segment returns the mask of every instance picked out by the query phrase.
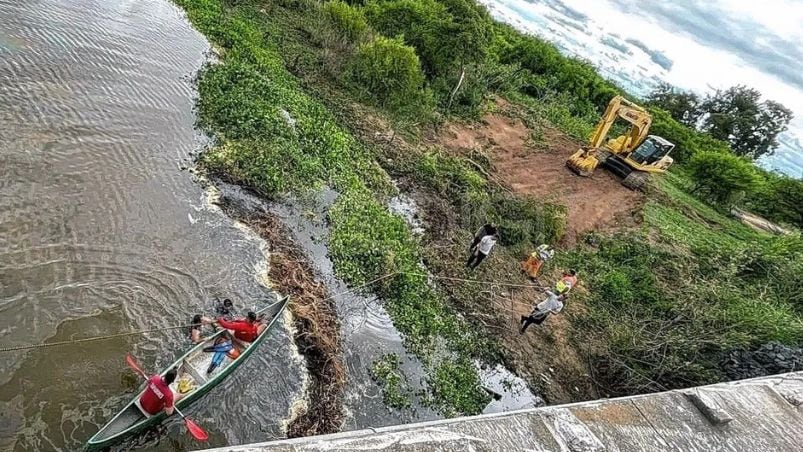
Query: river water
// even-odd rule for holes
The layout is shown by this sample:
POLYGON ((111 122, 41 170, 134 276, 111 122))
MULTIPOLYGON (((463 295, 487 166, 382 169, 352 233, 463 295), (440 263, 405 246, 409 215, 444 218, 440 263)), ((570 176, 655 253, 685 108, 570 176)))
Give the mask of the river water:
MULTIPOLYGON (((210 44, 188 24, 182 12, 167 0, 0 0, 0 348, 186 324, 194 313, 211 311, 214 297, 229 297, 243 310, 275 298, 265 285, 267 244, 220 212, 188 171, 195 152, 203 147, 205 138, 194 131, 194 75, 207 59, 210 44)), ((0 354, 0 451, 76 450, 131 398, 140 382, 124 364, 125 353, 132 353, 150 372, 164 367, 188 346, 183 329, 95 342, 0 354)), ((422 405, 416 393, 424 387, 422 363, 404 352, 402 341, 380 303, 369 296, 352 295, 337 298, 349 384, 345 394, 346 430, 438 418, 438 414, 422 405), (413 400, 412 410, 388 410, 368 370, 374 360, 386 353, 399 354, 413 400)), ((261 441, 282 437, 281 425, 299 399, 304 377, 303 361, 296 355, 287 320, 237 372, 186 412, 212 435, 206 447, 261 441)), ((332 294, 346 291, 327 258, 325 212, 336 194, 326 191, 311 205, 297 202, 268 206, 288 225, 332 294)), ((482 372, 484 385, 504 395, 485 412, 505 411, 539 403, 521 382, 503 368, 482 372)), ((201 447, 188 436, 180 422, 171 421, 116 448, 123 450, 186 450, 201 447)), ((416 211, 400 200, 403 218, 416 211)))
MULTIPOLYGON (((192 155, 204 142, 193 130, 193 75, 204 63, 209 43, 187 23, 181 11, 166 0, 0 0, 0 348, 185 324, 193 313, 210 309, 215 296, 232 298, 241 309, 274 297, 260 281, 264 273, 264 244, 209 205, 203 190, 183 168, 191 165, 192 155)), ((168 364, 187 344, 181 330, 83 344, 0 354, 0 450, 76 450, 130 398, 138 383, 124 363, 124 354, 132 352, 146 369, 154 371, 168 364)), ((281 436, 280 427, 300 385, 302 365, 291 356, 294 349, 284 328, 276 328, 257 354, 188 413, 212 435, 208 445, 238 444, 281 436)), ((124 446, 158 450, 198 448, 174 421, 159 435, 146 435, 124 446)))

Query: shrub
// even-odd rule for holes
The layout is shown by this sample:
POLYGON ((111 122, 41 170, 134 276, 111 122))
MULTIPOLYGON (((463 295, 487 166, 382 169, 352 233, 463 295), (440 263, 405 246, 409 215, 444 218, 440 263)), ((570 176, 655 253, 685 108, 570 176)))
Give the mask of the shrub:
POLYGON ((373 40, 360 46, 355 59, 351 66, 349 73, 349 78, 354 88, 362 92, 363 96, 375 100, 380 106, 392 109, 397 109, 420 102, 424 98, 422 88, 424 78, 418 57, 413 48, 406 45, 399 39, 391 39, 383 37, 378 37, 373 40))
POLYGON ((733 202, 739 197, 747 193, 755 191, 760 185, 760 179, 753 165, 748 161, 728 153, 710 152, 700 152, 693 157, 689 163, 690 174, 696 185, 692 191, 696 193, 703 193, 716 203, 724 207, 733 202))
POLYGON ((324 15, 339 31, 346 39, 352 42, 359 42, 367 33, 369 29, 368 24, 362 10, 340 1, 335 0, 325 3, 322 8, 324 15))
POLYGON ((803 229, 803 181, 772 173, 763 173, 765 183, 761 189, 748 194, 745 204, 749 209, 764 216, 773 221, 790 224, 803 229))

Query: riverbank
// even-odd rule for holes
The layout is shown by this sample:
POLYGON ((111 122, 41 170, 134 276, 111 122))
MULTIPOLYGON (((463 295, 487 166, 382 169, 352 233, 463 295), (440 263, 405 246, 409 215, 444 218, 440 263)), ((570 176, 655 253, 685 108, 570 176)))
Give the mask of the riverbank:
MULTIPOLYGON (((434 75, 415 95, 444 95, 436 106, 423 97, 413 114, 396 106, 397 98, 378 103, 346 77, 369 52, 398 51, 408 56, 425 50, 386 41, 378 29, 388 27, 374 11, 337 2, 218 3, 181 0, 194 24, 221 47, 221 64, 210 67, 200 76, 199 124, 216 139, 200 164, 214 175, 250 189, 267 199, 329 187, 341 193, 327 214, 329 254, 338 276, 353 289, 370 283, 411 351, 426 368, 427 399, 444 415, 477 414, 491 399, 482 388, 475 363, 506 364, 552 403, 659 390, 724 380, 718 361, 735 349, 750 349, 772 340, 796 346, 803 337, 803 325, 794 306, 800 284, 776 278, 784 268, 801 268, 800 237, 776 238, 752 232, 691 196, 683 173, 663 177, 647 196, 625 190, 616 179, 601 171, 591 179, 580 179, 568 172, 562 162, 593 126, 593 102, 580 112, 566 93, 549 91, 536 99, 544 81, 534 77, 515 90, 497 87, 498 94, 486 92, 480 81, 514 78, 497 67, 477 69, 468 85, 451 93, 442 86, 461 88, 463 82, 434 75), (567 267, 579 269, 581 281, 562 315, 522 337, 517 331, 518 318, 543 296, 538 285, 530 285, 519 272, 519 262, 540 243, 559 244, 558 257, 546 267, 542 279, 547 286, 567 267), (501 225, 502 241, 475 274, 464 269, 466 247, 474 230, 488 219, 501 225), (386 206, 400 191, 417 202, 423 227, 419 233, 386 206), (376 23, 377 31, 367 24, 368 15, 376 23)), ((498 24, 485 24, 493 30, 496 47, 517 39, 541 52, 542 48, 498 24)), ((588 75, 588 67, 579 65, 576 73, 588 75)), ((593 93, 607 102, 607 90, 593 93)), ((426 4, 446 15, 435 1, 426 4)))
POLYGON ((234 220, 246 225, 270 245, 268 268, 268 279, 278 292, 291 297, 289 308, 293 316, 295 345, 305 361, 309 381, 302 401, 296 405, 286 426, 286 433, 289 438, 326 434, 339 431, 344 418, 343 403, 343 394, 346 381, 340 335, 340 327, 332 299, 323 284, 315 279, 311 265, 304 254, 292 240, 290 232, 276 217, 266 212, 250 209, 225 196, 218 203, 223 212, 234 220))
POLYGON ((483 338, 447 306, 439 291, 420 270, 422 250, 403 219, 390 213, 385 206, 387 200, 395 191, 389 177, 375 161, 373 151, 350 135, 321 103, 305 94, 297 80, 285 70, 283 61, 273 48, 265 43, 265 23, 254 19, 260 12, 247 7, 230 9, 217 2, 204 3, 182 2, 194 24, 223 46, 221 62, 206 69, 200 78, 198 108, 201 125, 218 143, 203 154, 200 164, 213 175, 248 188, 270 200, 285 191, 303 192, 327 184, 341 193, 328 215, 331 226, 330 255, 339 276, 353 288, 383 278, 371 291, 381 297, 397 328, 403 335, 406 347, 427 365, 431 404, 446 414, 481 412, 491 397, 481 387, 473 359, 489 349, 483 338))

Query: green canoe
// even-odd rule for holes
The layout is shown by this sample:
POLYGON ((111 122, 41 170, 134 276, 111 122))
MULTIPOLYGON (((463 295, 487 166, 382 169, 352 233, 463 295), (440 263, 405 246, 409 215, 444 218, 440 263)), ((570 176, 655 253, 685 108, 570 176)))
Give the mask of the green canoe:
MULTIPOLYGON (((175 404, 179 410, 183 410, 221 382, 252 354, 259 344, 264 341, 272 327, 280 317, 290 298, 286 297, 258 311, 257 315, 263 315, 268 326, 257 339, 240 352, 240 356, 233 360, 228 357, 209 375, 205 374, 214 353, 204 352, 202 348, 213 345, 215 341, 225 330, 220 330, 194 347, 160 372, 160 376, 176 366, 179 370, 178 377, 171 387, 177 394, 177 385, 182 379, 190 381, 194 388, 185 394, 175 404)), ((94 450, 107 447, 116 443, 127 437, 159 423, 168 417, 164 412, 146 417, 136 403, 145 389, 145 385, 131 401, 87 442, 85 450, 94 450)))

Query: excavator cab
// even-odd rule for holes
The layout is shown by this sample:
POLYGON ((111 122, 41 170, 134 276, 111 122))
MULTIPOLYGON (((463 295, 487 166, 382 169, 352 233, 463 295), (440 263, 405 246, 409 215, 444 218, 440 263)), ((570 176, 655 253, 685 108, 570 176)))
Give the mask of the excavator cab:
POLYGON ((668 158, 670 165, 673 159, 667 155, 671 152, 675 145, 662 137, 650 135, 627 157, 640 165, 649 166, 668 158))
POLYGON ((673 161, 668 155, 674 147, 672 143, 661 137, 648 134, 652 119, 651 115, 643 108, 620 96, 616 96, 610 102, 591 138, 589 147, 583 147, 569 158, 567 166, 581 176, 588 177, 592 175, 597 166, 601 164, 622 178, 625 186, 634 189, 642 189, 646 184, 650 173, 666 171, 673 161), (622 135, 608 140, 608 133, 616 120, 623 120, 630 125, 622 135))

